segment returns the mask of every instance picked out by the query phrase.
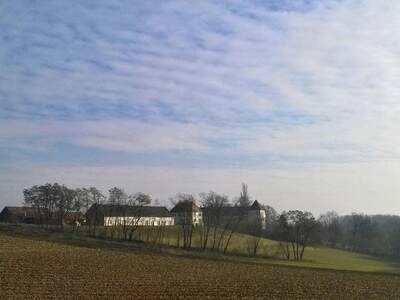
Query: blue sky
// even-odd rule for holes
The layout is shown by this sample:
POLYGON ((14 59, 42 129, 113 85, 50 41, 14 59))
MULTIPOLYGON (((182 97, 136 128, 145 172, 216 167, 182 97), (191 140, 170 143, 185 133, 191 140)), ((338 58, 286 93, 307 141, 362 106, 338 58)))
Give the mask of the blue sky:
POLYGON ((74 186, 96 185, 105 191, 115 185, 124 187, 129 192, 144 191, 163 201, 178 191, 196 193, 212 189, 233 196, 238 194, 241 182, 247 182, 255 198, 278 209, 301 208, 318 213, 331 209, 346 213, 353 211, 400 213, 400 190, 397 186, 400 149, 398 113, 400 109, 400 62, 399 21, 400 5, 395 1, 352 0, 334 1, 225 1, 187 1, 2 1, 0 6, 0 177, 1 205, 20 203, 23 187, 48 181, 58 181, 74 186))

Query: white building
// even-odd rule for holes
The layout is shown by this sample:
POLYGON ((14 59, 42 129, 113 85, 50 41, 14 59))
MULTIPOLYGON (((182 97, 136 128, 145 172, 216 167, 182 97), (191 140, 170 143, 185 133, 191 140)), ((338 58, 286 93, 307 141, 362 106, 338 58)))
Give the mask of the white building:
POLYGON ((174 207, 171 211, 171 213, 175 218, 175 224, 180 225, 187 225, 191 224, 196 225, 201 225, 203 222, 203 213, 200 207, 198 207, 194 201, 179 201, 174 207))
POLYGON ((130 226, 171 226, 175 225, 175 219, 173 215, 171 215, 166 207, 154 206, 140 206, 118 205, 107 204, 103 205, 95 205, 97 204, 91 206, 86 215, 89 224, 93 224, 105 226, 125 225, 130 226))

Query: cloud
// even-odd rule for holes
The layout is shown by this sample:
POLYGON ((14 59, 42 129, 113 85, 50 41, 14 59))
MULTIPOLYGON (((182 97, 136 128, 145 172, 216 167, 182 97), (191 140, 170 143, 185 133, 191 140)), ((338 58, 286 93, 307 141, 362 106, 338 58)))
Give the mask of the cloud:
MULTIPOLYGON (((159 168, 200 165, 202 170, 228 167, 297 169, 300 165, 306 171, 310 165, 353 164, 360 167, 364 163, 372 165, 398 160, 400 156, 399 120, 400 72, 399 12, 400 4, 394 1, 355 0, 335 1, 203 1, 195 5, 188 1, 164 1, 156 5, 151 1, 134 2, 121 0, 116 2, 98 1, 94 3, 58 1, 53 3, 27 2, 1 2, 0 36, 0 126, 0 164, 10 166, 21 160, 32 163, 39 157, 52 156, 55 163, 68 164, 72 154, 65 156, 66 147, 75 147, 78 159, 81 152, 92 151, 95 158, 104 150, 111 156, 141 155, 141 165, 154 165, 156 161, 159 168)), ((99 160, 107 168, 115 167, 111 162, 99 160)), ((129 166, 136 167, 137 160, 129 166)), ((82 165, 88 164, 81 158, 82 165)))

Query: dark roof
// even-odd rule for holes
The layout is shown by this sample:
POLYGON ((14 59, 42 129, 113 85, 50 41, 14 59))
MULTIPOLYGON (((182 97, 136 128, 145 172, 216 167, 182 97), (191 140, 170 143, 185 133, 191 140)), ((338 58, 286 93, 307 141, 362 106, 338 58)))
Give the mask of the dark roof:
POLYGON ((171 213, 188 212, 201 212, 202 210, 198 207, 194 201, 181 201, 177 203, 171 211, 171 213))
POLYGON ((252 205, 251 205, 249 209, 252 210, 263 210, 263 209, 257 200, 255 200, 252 205))
MULTIPOLYGON (((166 207, 156 206, 141 206, 121 205, 106 204, 102 205, 98 205, 98 209, 106 216, 135 216, 156 217, 169 217, 170 214, 166 207)), ((91 208, 92 209, 93 205, 91 208)))
POLYGON ((65 218, 68 219, 84 219, 84 214, 82 212, 78 211, 69 211, 65 213, 65 218))
POLYGON ((2 213, 8 210, 11 214, 18 216, 29 217, 34 217, 36 213, 34 208, 30 207, 20 207, 6 206, 2 211, 2 213))
POLYGON ((212 208, 206 207, 202 208, 203 212, 206 214, 215 213, 213 214, 219 213, 223 216, 240 216, 246 213, 250 210, 264 210, 264 209, 259 203, 256 199, 250 207, 232 206, 227 206, 219 208, 212 208))
POLYGON ((247 213, 248 208, 246 207, 232 206, 230 207, 226 206, 228 207, 214 208, 209 208, 207 207, 202 209, 205 215, 210 214, 219 214, 219 213, 223 216, 241 216, 247 213))

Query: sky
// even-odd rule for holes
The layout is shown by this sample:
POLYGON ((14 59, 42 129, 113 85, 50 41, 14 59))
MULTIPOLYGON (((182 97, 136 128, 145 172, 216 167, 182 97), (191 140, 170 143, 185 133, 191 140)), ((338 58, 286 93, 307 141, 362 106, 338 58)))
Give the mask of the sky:
POLYGON ((146 192, 163 204, 168 204, 168 198, 179 192, 196 194, 212 190, 234 198, 239 195, 242 182, 248 183, 251 197, 278 210, 300 209, 319 214, 332 209, 342 214, 357 212, 400 215, 400 2, 396 0, 306 0, 298 1, 280 0, 158 1, 123 0, 69 1, 0 1, 0 206, 22 204, 22 190, 32 185, 55 181, 73 187, 96 186, 104 192, 117 185, 129 193, 146 192))

